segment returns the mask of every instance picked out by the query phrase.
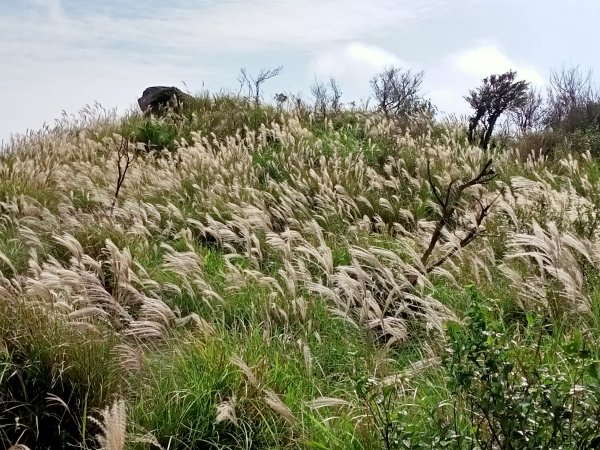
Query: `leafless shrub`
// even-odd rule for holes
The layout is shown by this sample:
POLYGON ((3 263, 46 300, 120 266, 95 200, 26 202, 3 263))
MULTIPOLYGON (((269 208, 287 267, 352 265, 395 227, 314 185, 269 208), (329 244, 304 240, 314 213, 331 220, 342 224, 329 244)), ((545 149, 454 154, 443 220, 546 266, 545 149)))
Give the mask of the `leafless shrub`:
POLYGON ((471 187, 478 185, 485 185, 495 178, 496 174, 491 167, 493 161, 490 159, 483 166, 478 174, 469 180, 458 184, 456 180, 451 181, 443 194, 431 176, 430 164, 427 165, 429 183, 433 194, 440 208, 441 214, 432 233, 429 244, 421 257, 421 263, 424 268, 426 273, 430 273, 449 259, 453 254, 473 241, 477 235, 484 220, 488 215, 492 207, 494 202, 484 204, 481 199, 475 199, 479 206, 479 210, 474 223, 457 245, 433 263, 429 264, 429 259, 442 236, 442 232, 444 228, 454 221, 454 216, 457 210, 458 203, 466 190, 471 187))
POLYGON ((310 88, 312 94, 314 98, 314 111, 319 114, 323 117, 325 117, 327 113, 328 93, 328 89, 326 84, 316 79, 310 88))
POLYGON ((378 110, 384 113, 386 117, 407 117, 426 112, 431 112, 431 106, 429 102, 423 98, 420 91, 424 76, 424 71, 414 72, 410 70, 404 70, 393 66, 386 69, 372 78, 371 84, 377 105, 378 110))
POLYGON ((120 143, 116 148, 117 156, 117 168, 118 170, 116 186, 113 199, 110 210, 110 216, 114 215, 114 210, 119 198, 119 194, 126 177, 127 172, 138 156, 138 152, 131 153, 129 147, 129 141, 122 137, 120 143))
POLYGON ((332 76, 327 83, 317 80, 311 85, 311 92, 314 98, 314 111, 322 117, 326 117, 328 109, 329 110, 334 113, 338 113, 342 107, 341 102, 342 92, 338 82, 332 76))
POLYGON ((329 85, 331 92, 329 97, 329 101, 331 109, 334 113, 338 113, 342 107, 341 100, 342 94, 341 88, 339 84, 335 78, 331 77, 329 80, 329 85))
POLYGON ((594 84, 592 71, 583 72, 579 66, 568 68, 563 67, 559 70, 553 70, 550 77, 550 85, 547 90, 548 102, 544 121, 546 125, 555 128, 559 128, 569 133, 579 129, 585 129, 591 127, 600 129, 600 93, 594 84))
POLYGON ((260 105, 261 91, 261 87, 264 82, 279 75, 284 67, 282 65, 274 68, 261 68, 259 72, 254 76, 248 74, 246 68, 240 69, 240 75, 238 79, 240 83, 240 91, 246 86, 248 91, 248 98, 253 98, 254 104, 256 106, 260 105))
POLYGON ((544 109, 544 99, 540 91, 534 88, 530 88, 527 93, 523 101, 516 104, 508 111, 510 124, 516 127, 520 134, 524 134, 531 131, 538 131, 543 127, 544 109))

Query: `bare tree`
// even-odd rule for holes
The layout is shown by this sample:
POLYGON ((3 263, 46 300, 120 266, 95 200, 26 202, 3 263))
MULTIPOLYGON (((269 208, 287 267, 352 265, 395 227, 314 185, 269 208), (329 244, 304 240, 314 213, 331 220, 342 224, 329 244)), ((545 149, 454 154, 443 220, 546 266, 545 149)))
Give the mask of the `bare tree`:
POLYGON ((129 149, 129 141, 122 137, 120 143, 116 149, 117 153, 117 166, 118 170, 117 177, 117 181, 114 196, 110 210, 110 215, 114 216, 114 210, 117 204, 121 188, 124 182, 128 170, 137 158, 138 156, 137 150, 131 153, 129 149))
POLYGON ((473 115, 469 118, 468 139, 471 144, 477 143, 482 149, 487 149, 495 126, 498 119, 504 112, 518 107, 525 102, 528 86, 527 81, 515 81, 516 72, 510 71, 503 74, 492 75, 482 80, 482 85, 475 90, 469 91, 469 95, 464 97, 474 110, 473 115))
POLYGON ((342 106, 340 101, 342 94, 341 89, 336 79, 331 76, 327 84, 321 81, 315 79, 315 80, 310 89, 311 93, 314 98, 314 111, 324 117, 326 116, 329 107, 332 112, 336 113, 340 111, 342 106))
POLYGON ((600 95, 593 83, 593 74, 591 70, 584 72, 577 66, 569 68, 564 67, 559 70, 553 70, 550 77, 550 85, 548 89, 548 105, 546 111, 545 124, 548 126, 561 128, 565 131, 572 132, 579 128, 585 128, 591 124, 595 125, 598 120, 598 115, 600 111, 600 95))
POLYGON ((426 107, 430 106, 428 102, 422 98, 420 91, 424 76, 424 71, 414 72, 410 70, 403 70, 393 66, 386 69, 371 79, 371 84, 377 105, 379 110, 383 112, 387 117, 392 116, 409 116, 423 111, 426 107))
POLYGON ((342 106, 340 100, 342 96, 342 92, 340 86, 335 78, 331 77, 329 80, 329 86, 331 90, 331 95, 330 93, 329 101, 332 111, 335 113, 339 112, 342 106))
POLYGON ((248 91, 248 97, 254 99, 254 105, 257 106, 260 104, 261 90, 261 85, 266 81, 280 74, 284 66, 279 66, 274 68, 263 68, 254 76, 248 74, 246 68, 240 69, 240 76, 237 78, 240 83, 240 93, 246 85, 248 91))
POLYGON ((312 96, 314 97, 314 109, 315 113, 319 113, 322 117, 326 117, 328 98, 328 88, 326 84, 322 82, 315 79, 313 83, 310 88, 312 96))
POLYGON ((523 134, 529 131, 540 129, 543 125, 544 113, 544 99, 539 89, 530 88, 527 93, 522 103, 516 104, 509 112, 509 120, 512 130, 515 126, 519 132, 523 134))

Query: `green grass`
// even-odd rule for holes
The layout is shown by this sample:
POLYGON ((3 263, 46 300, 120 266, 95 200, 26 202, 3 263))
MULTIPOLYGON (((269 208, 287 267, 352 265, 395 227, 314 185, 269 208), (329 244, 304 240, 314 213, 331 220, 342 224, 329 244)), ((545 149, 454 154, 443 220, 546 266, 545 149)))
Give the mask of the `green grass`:
POLYGON ((122 376, 114 350, 119 341, 112 338, 97 340, 97 334, 86 329, 50 319, 35 306, 22 302, 14 307, 3 306, 0 312, 0 335, 3 345, 3 351, 0 357, 0 397, 3 403, 1 440, 24 443, 32 447, 44 448, 49 444, 54 448, 78 444, 82 436, 81 420, 85 415, 85 411, 102 406, 121 393, 122 385, 122 376))
POLYGON ((243 98, 203 93, 178 114, 156 119, 133 114, 117 122, 41 144, 37 153, 28 148, 0 157, 0 253, 0 445, 7 448, 18 442, 34 448, 61 449, 68 445, 99 449, 94 434, 118 434, 121 420, 129 432, 125 449, 167 449, 297 449, 512 448, 530 448, 516 437, 515 429, 552 448, 593 448, 600 407, 598 375, 600 306, 598 286, 600 237, 591 215, 570 209, 573 204, 598 205, 598 164, 561 147, 546 162, 526 163, 510 153, 483 152, 465 145, 464 129, 436 123, 387 121, 367 111, 345 111, 314 119, 309 110, 279 111, 269 106, 253 107, 243 98), (497 199, 477 238, 442 264, 440 271, 414 278, 440 214, 427 174, 428 163, 442 194, 451 180, 469 180, 491 156, 499 178, 465 193, 428 263, 444 258, 472 227, 479 203, 497 199), (114 211, 109 211, 118 171, 113 132, 146 146, 130 168, 114 211), (571 408, 553 422, 539 411, 558 398, 571 408), (122 398, 127 404, 126 418, 103 417, 100 412, 122 398), (543 186, 535 192, 522 188, 518 176, 543 186), (508 420, 526 410, 536 425, 508 420), (103 430, 90 416, 117 427, 103 430), (531 236, 537 222, 547 235, 531 236), (231 409, 220 421, 216 417, 228 404, 231 409), (570 393, 586 388, 585 397, 570 393), (555 422, 562 425, 550 439, 555 422))
POLYGON ((282 341, 278 337, 283 330, 272 329, 273 338, 266 338, 259 318, 251 311, 245 319, 240 317, 240 306, 248 308, 249 304, 238 304, 235 327, 224 325, 215 336, 199 337, 192 334, 180 336, 171 349, 147 360, 147 377, 142 377, 140 386, 133 386, 136 398, 133 411, 135 427, 153 432, 165 447, 172 437, 172 448, 198 448, 211 443, 218 448, 233 448, 235 443, 249 438, 256 447, 277 448, 299 444, 305 439, 326 438, 327 445, 340 439, 325 433, 319 423, 312 421, 305 405, 316 396, 334 396, 347 397, 350 393, 347 388, 360 378, 368 376, 372 353, 364 344, 369 340, 339 319, 332 319, 322 307, 316 306, 310 320, 314 325, 307 344, 311 355, 311 367, 307 367, 304 352, 293 336, 302 336, 309 331, 300 325, 289 340, 282 341), (295 431, 290 431, 285 421, 267 406, 261 393, 265 389, 269 389, 279 394, 286 405, 306 422, 295 431), (230 424, 214 424, 217 404, 234 396, 241 399, 237 405, 240 420, 246 422, 235 427, 230 424), (232 355, 239 356, 251 369, 259 385, 254 385, 231 360, 232 355))

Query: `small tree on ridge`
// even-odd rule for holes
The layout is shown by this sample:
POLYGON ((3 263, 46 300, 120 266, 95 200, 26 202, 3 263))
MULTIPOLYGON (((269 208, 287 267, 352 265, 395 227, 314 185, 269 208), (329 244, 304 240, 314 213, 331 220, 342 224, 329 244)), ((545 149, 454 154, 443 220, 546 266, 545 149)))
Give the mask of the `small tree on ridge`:
POLYGON ((498 119, 505 111, 517 108, 526 101, 529 84, 525 81, 515 81, 516 71, 510 71, 502 74, 495 74, 483 79, 482 84, 475 90, 471 90, 468 95, 464 97, 474 110, 473 115, 469 118, 468 139, 471 144, 477 144, 484 149, 488 148, 494 128, 498 119))
POLYGON ((406 117, 423 112, 430 111, 432 108, 429 102, 423 98, 420 91, 424 76, 424 71, 414 72, 410 70, 403 70, 393 66, 386 69, 372 78, 370 82, 378 108, 387 117, 396 117, 401 116, 406 117))

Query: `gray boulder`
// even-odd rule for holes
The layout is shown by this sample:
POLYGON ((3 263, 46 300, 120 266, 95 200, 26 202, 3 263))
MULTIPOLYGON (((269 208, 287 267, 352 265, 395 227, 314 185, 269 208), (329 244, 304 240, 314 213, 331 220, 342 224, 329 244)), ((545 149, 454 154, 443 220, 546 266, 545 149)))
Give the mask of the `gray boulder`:
POLYGON ((187 102, 194 98, 173 86, 169 87, 165 86, 153 86, 145 89, 142 95, 138 100, 139 108, 146 114, 160 114, 165 112, 169 109, 173 109, 177 111, 187 102))

